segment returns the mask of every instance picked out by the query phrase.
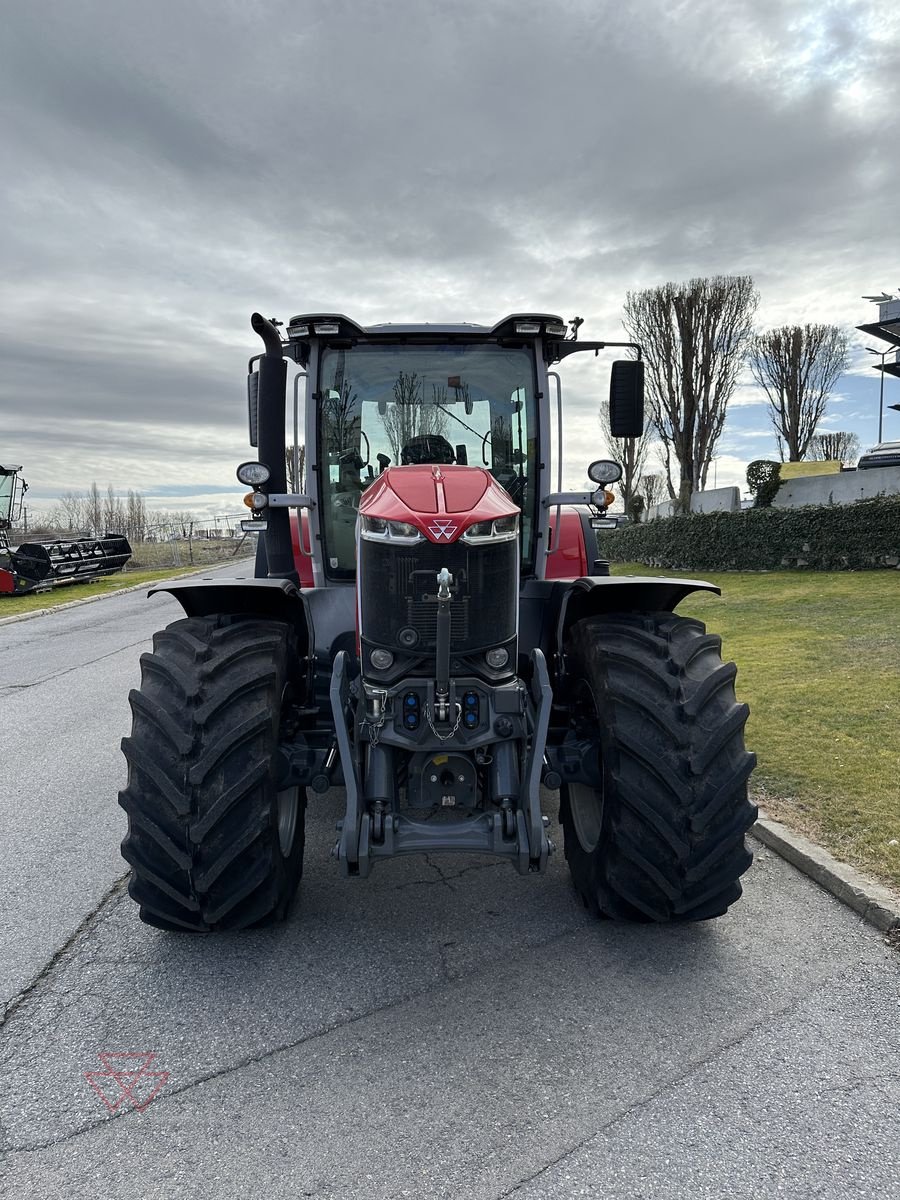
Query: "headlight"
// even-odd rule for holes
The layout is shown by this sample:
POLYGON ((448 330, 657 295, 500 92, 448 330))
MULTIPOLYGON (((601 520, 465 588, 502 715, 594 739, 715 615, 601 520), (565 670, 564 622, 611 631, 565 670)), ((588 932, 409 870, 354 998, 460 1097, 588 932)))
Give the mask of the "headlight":
POLYGON ((498 647, 488 651, 485 655, 485 660, 491 668, 498 670, 505 666, 509 659, 509 654, 506 648, 498 647))
POLYGON ((245 485, 254 486, 259 486, 268 482, 270 475, 269 468, 260 462, 250 461, 239 465, 236 472, 238 480, 245 485))
POLYGON ((361 532, 363 537, 372 540, 392 540, 407 543, 416 542, 423 539, 421 531, 413 524, 408 522, 390 521, 370 516, 361 516, 361 532))
POLYGON ((377 648, 371 651, 370 658, 372 665, 376 670, 383 671, 389 669, 395 659, 393 655, 390 651, 383 649, 377 648))
POLYGON ((472 543, 483 543, 512 540, 518 536, 519 517, 518 513, 488 521, 476 522, 467 529, 463 535, 463 540, 472 543))
POLYGON ((464 535, 467 540, 484 539, 490 539, 493 532, 493 521, 478 522, 470 526, 464 535))
POLYGON ((387 524, 389 532, 392 537, 413 538, 417 538, 421 536, 420 532, 416 526, 410 523, 389 521, 387 524))

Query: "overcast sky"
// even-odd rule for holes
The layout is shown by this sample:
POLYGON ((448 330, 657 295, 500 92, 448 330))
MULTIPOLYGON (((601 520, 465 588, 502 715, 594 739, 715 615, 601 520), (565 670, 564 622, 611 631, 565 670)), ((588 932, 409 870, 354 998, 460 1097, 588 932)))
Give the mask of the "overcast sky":
MULTIPOLYGON (((900 288, 900 157, 896 153, 900 35, 899 6, 847 0, 642 0, 634 4, 517 0, 291 3, 242 1, 6 2, 0 46, 3 287, 0 389, 0 461, 24 462, 35 508, 67 489, 136 487, 157 507, 190 507, 201 514, 236 510, 235 464, 246 457, 245 360, 260 348, 248 322, 254 308, 283 319, 302 311, 342 311, 363 325, 386 320, 494 320, 514 310, 584 316, 583 337, 619 337, 626 291, 710 273, 750 273, 761 291, 758 325, 826 320, 851 327, 875 315, 861 295, 900 288)), ((606 385, 601 367, 565 364, 568 480, 578 484, 599 443, 595 409, 606 385)), ((774 454, 774 441, 756 389, 741 387, 720 447, 717 482, 742 484, 747 460, 774 454)), ((826 426, 856 430, 865 446, 876 440, 878 383, 857 334, 853 369, 840 382, 826 426)), ((900 438, 900 414, 887 412, 884 437, 900 438)), ((900 402, 900 382, 887 377, 885 403, 900 402)))

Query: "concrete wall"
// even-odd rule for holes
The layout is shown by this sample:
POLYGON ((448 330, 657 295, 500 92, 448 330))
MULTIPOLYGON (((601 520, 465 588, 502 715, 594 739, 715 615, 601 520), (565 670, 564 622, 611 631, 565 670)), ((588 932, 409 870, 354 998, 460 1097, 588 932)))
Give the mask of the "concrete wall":
POLYGON ((900 467, 893 466, 842 472, 837 475, 827 475, 784 480, 773 501, 775 507, 788 507, 851 503, 856 500, 884 495, 900 495, 900 467))
MULTIPOLYGON (((692 493, 690 509, 694 513, 708 513, 718 511, 737 511, 741 506, 739 489, 734 486, 692 493)), ((649 507, 645 520, 670 517, 674 514, 675 505, 671 500, 649 507)))
POLYGON ((740 509, 740 493, 738 487, 724 487, 700 492, 694 492, 691 497, 690 509, 692 513, 707 513, 721 511, 736 511, 740 509))
MULTIPOLYGON (((776 507, 794 507, 810 505, 844 504, 881 495, 900 495, 900 467, 894 466, 842 472, 838 474, 799 477, 783 481, 773 502, 776 507)), ((737 511, 741 508, 740 493, 736 486, 692 493, 691 512, 737 511)), ((674 515, 674 504, 669 500, 649 508, 646 519, 666 518, 674 515)))
POLYGON ((659 518, 666 518, 674 515, 674 502, 670 501, 666 501, 659 504, 651 506, 647 511, 646 520, 651 520, 659 518))

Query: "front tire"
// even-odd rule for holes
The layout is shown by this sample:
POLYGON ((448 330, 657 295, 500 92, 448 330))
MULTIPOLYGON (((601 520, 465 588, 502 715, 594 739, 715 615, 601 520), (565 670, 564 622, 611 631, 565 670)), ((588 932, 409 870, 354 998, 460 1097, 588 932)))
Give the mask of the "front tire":
POLYGON ((287 625, 265 620, 216 616, 178 620, 154 636, 152 653, 141 655, 142 686, 130 694, 134 728, 122 745, 128 764, 128 781, 118 800, 128 815, 128 831, 121 850, 132 871, 128 889, 145 923, 164 929, 200 932, 245 928, 284 918, 302 873, 306 796, 303 788, 277 789, 278 742, 295 701, 298 673, 295 639, 287 625))
POLYGON ((749 709, 734 699, 735 665, 722 663, 720 638, 707 634, 701 621, 665 614, 611 614, 587 618, 574 625, 566 651, 571 719, 578 737, 592 740, 599 753, 601 788, 573 783, 562 787, 561 810, 566 855, 575 888, 594 914, 627 921, 698 921, 722 915, 741 894, 739 878, 753 860, 743 838, 758 814, 748 799, 747 782, 756 760, 744 747, 743 732, 749 709))

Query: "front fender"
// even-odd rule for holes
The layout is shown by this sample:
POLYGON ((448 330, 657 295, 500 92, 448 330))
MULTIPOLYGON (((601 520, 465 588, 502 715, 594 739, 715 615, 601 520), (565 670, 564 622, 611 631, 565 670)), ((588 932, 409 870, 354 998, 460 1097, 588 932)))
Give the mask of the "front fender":
POLYGON ((588 616, 604 612, 672 612, 687 595, 697 591, 705 591, 720 595, 720 587, 707 581, 664 577, 624 576, 593 576, 575 579, 562 602, 558 630, 560 647, 569 627, 576 621, 588 616))
POLYGON ((305 624, 304 612, 299 590, 295 584, 284 578, 233 578, 210 577, 165 583, 151 588, 147 594, 170 593, 179 601, 187 617, 220 615, 261 616, 286 622, 292 625, 305 624))

